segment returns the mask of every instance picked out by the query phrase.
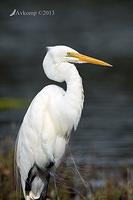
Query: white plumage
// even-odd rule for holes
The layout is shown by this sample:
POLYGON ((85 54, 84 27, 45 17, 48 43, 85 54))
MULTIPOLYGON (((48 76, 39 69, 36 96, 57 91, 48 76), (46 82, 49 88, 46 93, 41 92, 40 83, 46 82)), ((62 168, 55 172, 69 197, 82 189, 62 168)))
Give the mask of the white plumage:
POLYGON ((64 46, 56 46, 54 47, 48 47, 48 51, 45 57, 43 62, 43 66, 45 73, 47 77, 58 82, 62 82, 65 81, 67 85, 66 91, 59 87, 55 85, 50 85, 43 88, 36 96, 31 103, 26 113, 21 126, 19 132, 16 144, 16 162, 21 178, 21 182, 24 196, 26 200, 34 199, 38 199, 42 196, 44 200, 47 196, 47 188, 50 176, 50 174, 53 174, 60 163, 65 151, 66 145, 69 139, 71 131, 73 128, 76 130, 81 114, 83 106, 84 97, 83 92, 82 81, 76 68, 73 63, 80 63, 87 62, 104 65, 111 66, 108 64, 103 62, 80 54, 76 51, 68 47, 64 46))

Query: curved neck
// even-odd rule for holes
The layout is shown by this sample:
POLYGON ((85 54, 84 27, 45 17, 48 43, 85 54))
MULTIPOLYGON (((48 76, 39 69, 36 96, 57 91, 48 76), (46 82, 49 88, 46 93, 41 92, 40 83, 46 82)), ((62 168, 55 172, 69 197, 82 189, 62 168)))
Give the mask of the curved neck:
POLYGON ((83 106, 84 98, 84 94, 83 89, 82 80, 75 66, 72 68, 71 75, 70 74, 69 79, 66 80, 67 88, 65 96, 67 103, 68 107, 65 109, 69 109, 69 110, 70 115, 72 110, 74 114, 75 112, 74 129, 76 129, 80 118, 83 106))
POLYGON ((66 114, 65 118, 66 116, 67 120, 65 121, 69 121, 69 126, 71 123, 71 129, 74 125, 74 129, 76 129, 80 118, 83 106, 84 98, 82 82, 82 80, 74 64, 73 64, 66 62, 62 62, 56 63, 56 64, 50 61, 50 65, 48 65, 47 59, 44 59, 43 63, 43 67, 46 74, 49 79, 59 82, 61 82, 65 81, 67 86, 67 88, 64 96, 63 97, 63 112, 65 108, 69 114, 66 114))
POLYGON ((71 72, 69 73, 69 77, 66 81, 65 79, 67 86, 66 95, 76 95, 74 94, 78 95, 76 94, 80 95, 80 92, 78 91, 83 90, 82 81, 82 80, 75 66, 70 70, 71 72))

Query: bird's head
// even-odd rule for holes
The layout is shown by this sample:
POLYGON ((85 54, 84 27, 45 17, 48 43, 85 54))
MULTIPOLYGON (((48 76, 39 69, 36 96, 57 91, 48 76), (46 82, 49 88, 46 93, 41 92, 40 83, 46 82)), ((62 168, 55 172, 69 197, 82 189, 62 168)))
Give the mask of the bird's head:
MULTIPOLYGON (((81 54, 75 50, 69 47, 61 45, 56 46, 48 47, 47 46, 48 51, 44 59, 43 64, 44 70, 46 74, 49 78, 57 81, 54 76, 56 75, 54 73, 56 69, 56 73, 58 68, 58 71, 62 72, 61 70, 61 66, 69 66, 68 63, 90 63, 94 64, 107 66, 111 66, 111 65, 107 63, 94 58, 89 57, 82 54, 81 54)), ((63 78, 62 77, 60 81, 61 82, 63 78)), ((63 77, 63 75, 61 76, 63 77)), ((65 74, 65 71, 64 72, 65 74)))
POLYGON ((62 62, 71 62, 76 63, 78 62, 78 58, 74 57, 71 57, 69 56, 70 52, 73 53, 78 54, 78 52, 71 48, 66 46, 60 45, 57 46, 47 47, 48 51, 47 53, 52 59, 55 64, 60 64, 62 62))
POLYGON ((49 53, 51 57, 55 63, 65 62, 76 63, 90 63, 94 64, 107 66, 111 66, 111 65, 107 63, 94 58, 88 57, 90 56, 86 56, 82 54, 81 54, 75 50, 69 47, 61 45, 57 45, 59 46, 47 47, 48 51, 48 55, 49 53))

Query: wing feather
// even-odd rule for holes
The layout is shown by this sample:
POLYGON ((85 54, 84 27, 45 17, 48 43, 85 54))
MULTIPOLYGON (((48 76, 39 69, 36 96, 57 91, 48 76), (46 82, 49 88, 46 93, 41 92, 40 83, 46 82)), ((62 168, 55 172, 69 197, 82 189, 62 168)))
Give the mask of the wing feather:
MULTIPOLYGON (((48 164, 49 162, 53 161, 54 157, 53 155, 54 153, 54 143, 56 143, 56 134, 55 127, 50 114, 51 106, 50 101, 51 103, 51 98, 55 98, 52 96, 50 96, 50 94, 55 95, 64 94, 64 91, 61 89, 57 89, 57 85, 54 89, 54 94, 51 93, 51 89, 53 92, 53 86, 49 86, 41 90, 33 100, 30 105, 25 115, 21 126, 19 131, 17 140, 16 145, 16 163, 20 173, 23 190, 26 199, 25 188, 25 181, 27 180, 28 174, 30 170, 33 166, 35 163, 41 170, 45 170, 45 168, 48 164)), ((42 187, 38 187, 41 189, 38 191, 33 191, 30 193, 36 194, 38 198, 38 196, 42 191, 42 187)), ((39 181, 38 182, 42 184, 42 180, 38 178, 35 179, 39 181)), ((34 187, 32 188, 35 188, 36 184, 34 180, 34 187)))

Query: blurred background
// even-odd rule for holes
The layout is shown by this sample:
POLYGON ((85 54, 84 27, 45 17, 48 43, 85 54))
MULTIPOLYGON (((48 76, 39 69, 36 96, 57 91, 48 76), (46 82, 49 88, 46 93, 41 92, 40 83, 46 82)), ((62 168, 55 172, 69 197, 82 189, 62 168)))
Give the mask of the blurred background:
MULTIPOLYGON (((0 1, 0 96, 0 130, 1 152, 6 150, 4 144, 5 138, 10 137, 14 144, 15 139, 24 115, 31 100, 42 88, 48 84, 57 84, 47 79, 43 71, 42 62, 46 52, 46 46, 52 46, 61 44, 69 46, 83 54, 100 59, 113 65, 113 68, 99 66, 87 64, 82 65, 76 65, 82 78, 85 92, 85 99, 84 108, 79 126, 76 133, 73 132, 70 142, 71 151, 75 156, 76 162, 82 162, 90 165, 93 163, 98 166, 120 167, 124 165, 133 166, 133 1, 84 1, 26 1, 26 3, 19 1, 0 1), (33 12, 37 12, 37 16, 29 15, 21 15, 20 12, 33 12), (16 13, 13 17, 9 15, 16 9, 16 13), (51 11, 54 15, 46 14, 44 11, 51 11), (44 15, 38 15, 40 10, 44 15)), ((64 83, 59 85, 64 87, 64 83)))

